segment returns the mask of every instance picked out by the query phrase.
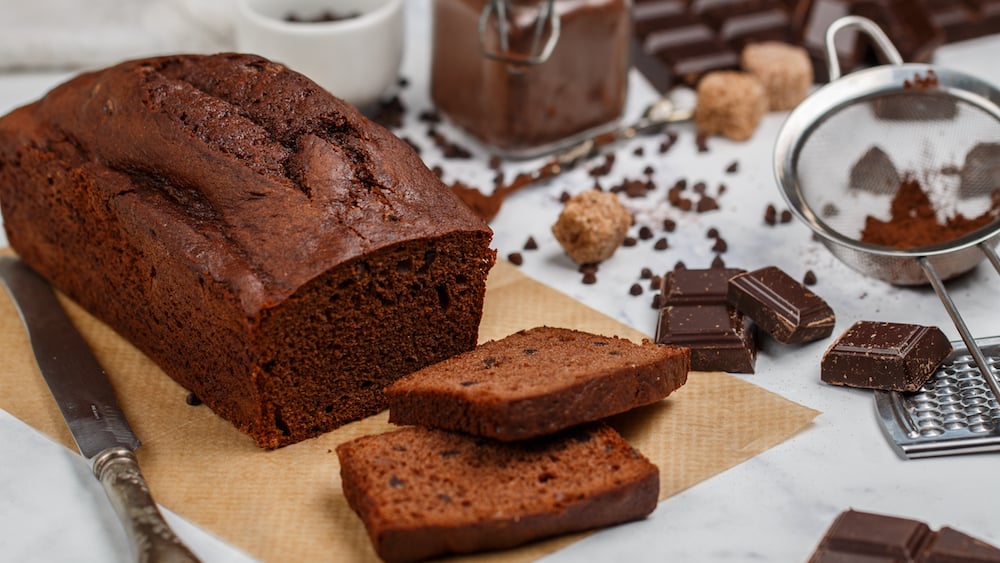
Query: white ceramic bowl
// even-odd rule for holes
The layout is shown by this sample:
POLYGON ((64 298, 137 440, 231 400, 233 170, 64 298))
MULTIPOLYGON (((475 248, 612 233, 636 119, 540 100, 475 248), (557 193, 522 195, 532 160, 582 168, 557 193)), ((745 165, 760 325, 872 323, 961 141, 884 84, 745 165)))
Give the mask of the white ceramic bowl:
POLYGON ((363 109, 371 108, 398 78, 404 40, 404 0, 240 0, 236 28, 237 49, 243 52, 258 54, 304 74, 335 95, 363 109), (354 17, 340 20, 302 23, 287 21, 289 13, 303 19, 317 18, 325 12, 341 15, 358 14, 354 17))

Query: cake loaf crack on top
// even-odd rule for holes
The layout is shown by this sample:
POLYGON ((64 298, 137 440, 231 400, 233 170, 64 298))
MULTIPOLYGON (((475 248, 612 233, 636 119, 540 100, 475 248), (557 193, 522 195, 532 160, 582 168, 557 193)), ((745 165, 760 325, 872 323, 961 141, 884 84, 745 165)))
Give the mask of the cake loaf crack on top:
POLYGON ((79 76, 55 88, 42 99, 0 118, 0 202, 10 243, 23 260, 149 355, 172 377, 265 448, 284 446, 384 409, 383 387, 409 372, 472 348, 476 343, 486 278, 495 258, 489 228, 428 170, 409 146, 303 76, 266 59, 237 53, 208 56, 182 55, 138 60, 79 76))

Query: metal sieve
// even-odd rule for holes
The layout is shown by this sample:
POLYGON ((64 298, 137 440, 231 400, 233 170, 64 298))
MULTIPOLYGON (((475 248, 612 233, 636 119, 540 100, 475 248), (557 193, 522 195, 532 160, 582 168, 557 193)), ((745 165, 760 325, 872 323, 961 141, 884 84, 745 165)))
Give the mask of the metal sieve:
POLYGON ((997 402, 1000 392, 997 377, 945 288, 944 281, 973 269, 985 256, 1000 273, 1000 260, 994 247, 1000 239, 1000 220, 995 213, 1000 201, 994 192, 1000 188, 1000 162, 974 156, 1000 148, 1000 90, 973 76, 928 64, 904 63, 894 45, 872 20, 850 15, 834 22, 826 33, 826 53, 831 82, 816 91, 791 112, 778 135, 774 156, 775 173, 783 196, 794 214, 804 221, 837 258, 860 272, 896 285, 931 284, 953 321, 993 396, 991 406, 1000 420, 997 402), (924 189, 941 221, 959 214, 965 217, 981 216, 986 223, 951 240, 904 250, 862 241, 862 234, 869 216, 886 221, 903 177, 915 179, 924 189), (844 38, 855 42, 859 33, 870 39, 888 64, 841 75, 837 46, 844 38))

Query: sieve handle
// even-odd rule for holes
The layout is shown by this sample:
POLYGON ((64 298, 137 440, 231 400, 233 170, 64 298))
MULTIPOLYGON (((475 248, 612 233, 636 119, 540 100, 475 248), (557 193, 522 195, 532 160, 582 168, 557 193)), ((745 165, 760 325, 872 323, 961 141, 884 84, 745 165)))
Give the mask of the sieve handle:
MULTIPOLYGON (((969 352, 972 356, 995 399, 1000 401, 1000 383, 997 379, 997 375, 992 369, 987 358, 973 336, 960 314, 957 307, 945 288, 941 279, 927 257, 918 257, 918 262, 950 316, 969 352)), ((1000 261, 993 249, 982 243, 980 247, 996 268, 1000 272, 1000 261)))
POLYGON ((838 79, 842 76, 838 54, 836 47, 836 36, 840 31, 848 29, 855 29, 867 35, 875 44, 882 54, 891 64, 898 65, 904 62, 899 52, 884 31, 874 22, 867 18, 852 15, 837 19, 829 26, 826 32, 825 43, 829 77, 831 82, 838 79))

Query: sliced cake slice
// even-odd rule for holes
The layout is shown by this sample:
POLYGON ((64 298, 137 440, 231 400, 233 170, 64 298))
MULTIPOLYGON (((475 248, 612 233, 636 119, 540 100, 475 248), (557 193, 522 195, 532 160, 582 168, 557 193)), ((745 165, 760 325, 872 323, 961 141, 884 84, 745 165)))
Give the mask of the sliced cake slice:
POLYGON ((563 328, 538 327, 483 344, 472 350, 412 373, 388 387, 386 392, 390 410, 389 421, 398 424, 411 424, 464 432, 505 441, 520 440, 549 434, 571 426, 600 419, 661 400, 685 383, 690 365, 690 354, 687 348, 661 345, 645 341, 640 345, 623 338, 602 336, 563 328))
POLYGON ((421 427, 408 427, 392 432, 359 438, 337 446, 343 490, 348 503, 363 521, 378 556, 390 563, 415 561, 451 553, 468 553, 513 547, 533 540, 641 519, 654 511, 659 495, 659 474, 656 466, 631 446, 618 433, 603 423, 594 423, 533 440, 511 443, 421 427))

